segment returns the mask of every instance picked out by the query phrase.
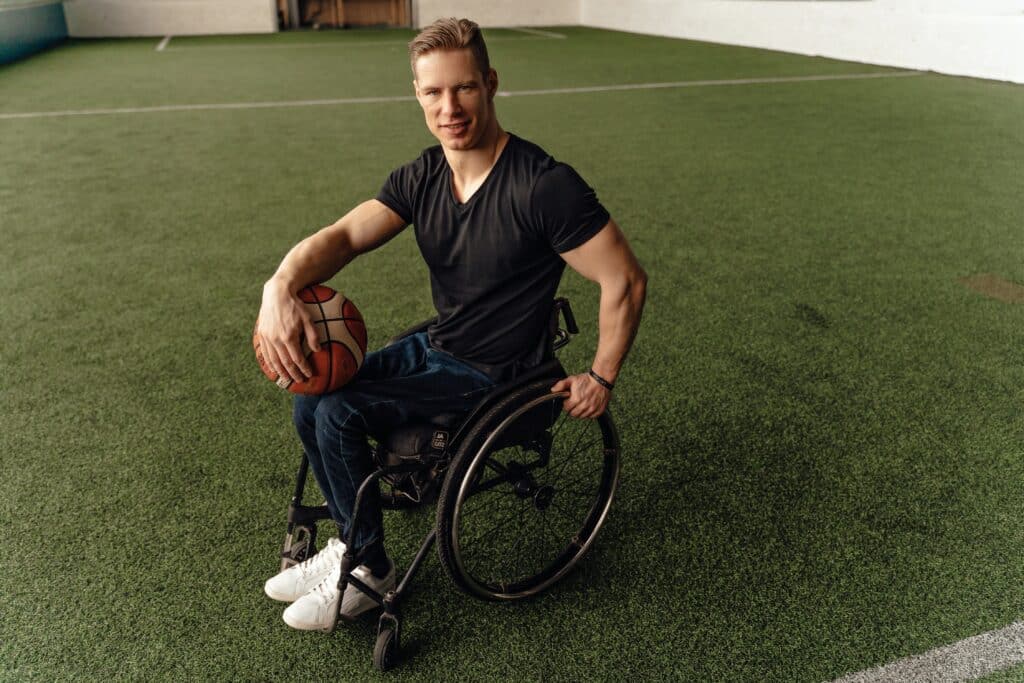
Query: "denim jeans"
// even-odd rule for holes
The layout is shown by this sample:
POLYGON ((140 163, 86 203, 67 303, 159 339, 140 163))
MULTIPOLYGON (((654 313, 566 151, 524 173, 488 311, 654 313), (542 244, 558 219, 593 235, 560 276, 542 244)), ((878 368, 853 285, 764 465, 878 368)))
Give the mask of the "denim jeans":
MULTIPOLYGON (((341 528, 344 541, 350 531, 356 494, 361 483, 374 469, 367 434, 380 434, 411 420, 428 418, 439 413, 468 411, 495 386, 488 376, 448 354, 431 348, 425 332, 406 337, 395 344, 367 355, 361 368, 350 382, 335 392, 318 396, 297 395, 294 404, 294 422, 314 476, 325 498, 332 518, 341 528)), ((354 551, 383 538, 382 510, 375 487, 371 495, 364 499, 354 551)))

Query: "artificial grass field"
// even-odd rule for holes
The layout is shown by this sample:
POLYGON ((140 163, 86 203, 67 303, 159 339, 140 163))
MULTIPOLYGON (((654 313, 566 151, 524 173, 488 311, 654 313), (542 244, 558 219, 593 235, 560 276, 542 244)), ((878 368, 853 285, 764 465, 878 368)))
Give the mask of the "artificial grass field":
MULTIPOLYGON (((1023 284, 1024 87, 929 74, 911 77, 716 86, 508 97, 497 101, 502 125, 578 168, 623 228, 650 278, 644 322, 615 391, 613 410, 624 448, 621 485, 601 537, 578 569, 541 599, 513 606, 483 603, 455 591, 431 555, 405 604, 404 660, 392 680, 668 680, 822 681, 1004 626, 1024 616, 1023 309, 964 288, 957 279, 986 272, 1023 284)), ((260 375, 249 341, 263 283, 292 244, 377 192, 388 172, 433 144, 414 101, 9 119, 4 113, 411 95, 404 30, 175 39, 160 53, 155 39, 75 42, 0 69, 0 466, 0 678, 7 680, 366 680, 378 677, 371 664, 375 618, 327 635, 292 631, 261 585, 275 570, 299 448, 290 423, 290 399, 260 375)), ((503 90, 893 71, 879 67, 765 51, 580 28, 556 28, 566 40, 488 30, 503 90)), ((431 312, 428 280, 410 230, 356 262, 331 281, 360 305, 373 346, 431 312)), ((560 357, 570 370, 585 370, 596 344, 597 287, 570 272, 562 282, 583 330, 560 357)), ((390 548, 402 568, 433 520, 433 510, 386 514, 390 548)), ((1024 679, 1019 667, 993 680, 1024 679)))

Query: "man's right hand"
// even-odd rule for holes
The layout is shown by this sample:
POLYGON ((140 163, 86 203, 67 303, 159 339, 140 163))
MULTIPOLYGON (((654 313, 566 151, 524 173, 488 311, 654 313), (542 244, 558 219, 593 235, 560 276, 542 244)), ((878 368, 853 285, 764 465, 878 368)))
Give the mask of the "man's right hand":
POLYGON ((302 336, 314 352, 320 349, 317 332, 301 300, 280 281, 272 277, 264 286, 261 306, 258 317, 256 331, 265 362, 279 377, 286 376, 297 382, 307 380, 313 373, 302 349, 302 336))
POLYGON ((289 377, 298 383, 313 375, 312 371, 302 351, 302 337, 314 352, 320 350, 317 331, 296 292, 309 283, 327 281, 358 255, 381 246, 404 229, 406 221, 394 211, 374 198, 362 203, 333 224, 322 229, 295 245, 284 258, 276 273, 264 286, 256 333, 264 360, 270 369, 280 377, 289 377))

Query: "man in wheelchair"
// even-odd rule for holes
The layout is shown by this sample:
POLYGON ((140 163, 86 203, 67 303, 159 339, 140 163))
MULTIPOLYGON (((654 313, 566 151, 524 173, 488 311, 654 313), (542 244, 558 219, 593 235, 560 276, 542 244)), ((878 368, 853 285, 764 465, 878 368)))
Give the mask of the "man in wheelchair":
MULTIPOLYGON (((591 189, 571 167, 552 158, 538 146, 504 131, 496 118, 494 99, 499 84, 477 24, 467 20, 443 19, 423 30, 409 45, 415 92, 429 129, 440 143, 391 173, 377 197, 357 206, 339 220, 295 245, 264 287, 257 331, 267 364, 279 375, 302 381, 312 373, 301 351, 301 338, 318 339, 296 295, 304 286, 329 280, 355 257, 381 246, 411 224, 429 270, 433 302, 438 314, 432 324, 369 355, 353 380, 339 391, 321 396, 296 396, 293 417, 307 459, 333 519, 354 548, 333 537, 321 552, 266 581, 267 596, 290 603, 283 617, 294 629, 331 630, 336 615, 349 619, 380 604, 348 583, 338 609, 339 576, 346 551, 360 563, 350 575, 380 595, 395 589, 395 567, 385 551, 381 506, 375 490, 364 497, 354 537, 352 523, 359 487, 376 468, 367 436, 376 438, 411 420, 434 420, 438 414, 463 415, 498 386, 525 375, 546 357, 537 340, 549 340, 550 308, 566 264, 600 285, 599 344, 591 367, 583 373, 546 379, 545 393, 559 393, 558 406, 574 418, 597 418, 605 412, 615 380, 638 327, 645 296, 646 277, 623 235, 591 189)), ((521 484, 536 506, 557 504, 552 490, 521 484)), ((546 459, 540 437, 526 445, 546 459)), ((526 469, 517 461, 503 468, 506 483, 513 468, 526 469)), ((533 481, 524 473, 516 482, 533 481)))

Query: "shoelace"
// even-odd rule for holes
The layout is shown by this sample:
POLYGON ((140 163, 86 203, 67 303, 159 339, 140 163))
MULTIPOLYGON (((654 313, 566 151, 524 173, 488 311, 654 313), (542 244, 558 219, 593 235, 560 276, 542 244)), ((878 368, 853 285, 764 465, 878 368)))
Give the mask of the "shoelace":
POLYGON ((331 572, 328 576, 314 587, 313 591, 325 606, 329 606, 333 600, 337 598, 337 586, 340 575, 340 567, 331 572))
POLYGON ((333 543, 329 543, 328 547, 300 564, 300 573, 303 578, 308 576, 336 563, 340 563, 341 550, 342 544, 339 542, 333 543))
MULTIPOLYGON (((336 567, 327 577, 315 586, 313 590, 320 599, 324 606, 330 606, 331 602, 339 597, 337 588, 340 577, 340 567, 336 567)), ((364 581, 368 579, 370 575, 358 568, 353 573, 364 581)))

